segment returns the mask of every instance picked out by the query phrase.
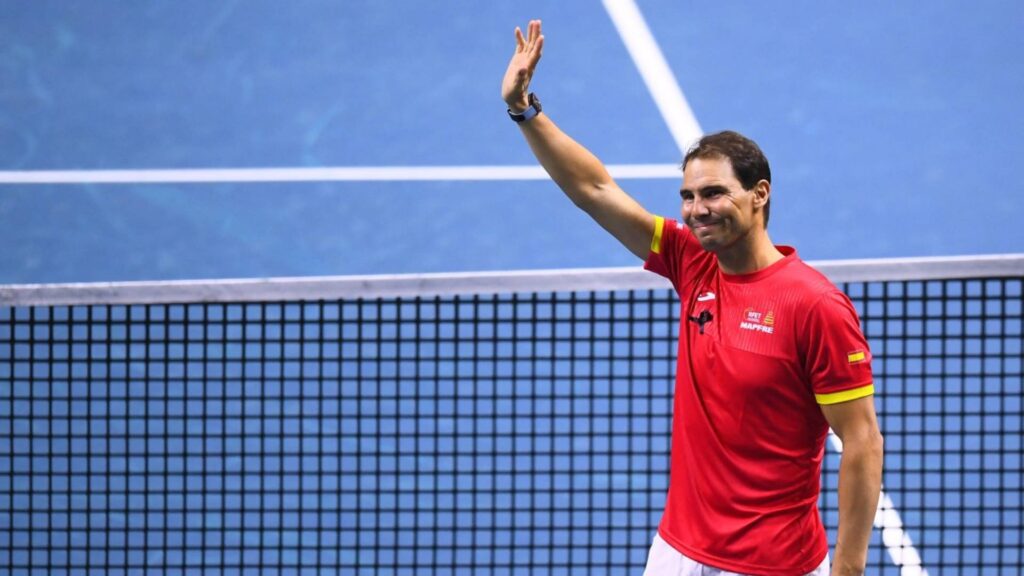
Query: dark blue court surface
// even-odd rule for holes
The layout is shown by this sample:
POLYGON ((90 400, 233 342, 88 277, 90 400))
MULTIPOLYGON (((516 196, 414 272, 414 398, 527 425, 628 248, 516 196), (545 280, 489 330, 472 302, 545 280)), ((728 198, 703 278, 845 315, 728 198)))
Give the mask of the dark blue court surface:
MULTIPOLYGON (((103 5, 46 1, 10 5, 0 25, 0 164, 4 170, 500 165, 534 164, 516 129, 505 117, 497 89, 512 46, 512 28, 533 16, 545 19, 546 53, 534 82, 551 117, 610 164, 674 163, 681 155, 607 13, 599 2, 527 3, 513 7, 467 2, 366 2, 189 2, 103 5)), ((760 141, 774 164, 775 192, 772 231, 776 242, 795 244, 810 259, 1011 252, 1024 250, 1024 234, 1017 220, 1024 204, 1014 182, 1024 124, 1021 5, 1016 2, 830 5, 802 2, 775 6, 647 1, 639 5, 704 130, 736 128, 760 141)), ((0 282, 67 281, 367 273, 631 265, 633 260, 545 181, 442 182, 241 184, 3 185, 0 189, 0 282)), ((622 181, 654 212, 677 213, 676 179, 622 181)))

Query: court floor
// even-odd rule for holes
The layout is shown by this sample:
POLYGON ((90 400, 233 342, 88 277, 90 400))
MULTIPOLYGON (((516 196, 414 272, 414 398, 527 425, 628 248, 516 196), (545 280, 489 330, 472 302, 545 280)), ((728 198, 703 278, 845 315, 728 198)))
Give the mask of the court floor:
POLYGON ((1010 1, 895 6, 877 1, 851 6, 825 6, 807 1, 768 6, 640 1, 635 4, 666 67, 646 79, 663 87, 651 91, 642 72, 651 53, 634 58, 627 47, 645 37, 635 24, 612 13, 629 2, 530 2, 509 6, 456 1, 433 5, 412 2, 312 1, 282 7, 270 1, 209 3, 192 0, 165 5, 122 4, 117 10, 48 0, 11 6, 1 22, 0 110, 0 283, 422 272, 633 265, 635 261, 536 174, 512 177, 493 167, 536 167, 516 128, 506 119, 497 89, 512 46, 512 27, 542 17, 548 46, 533 85, 551 117, 611 165, 659 167, 652 175, 621 180, 652 212, 677 214, 678 163, 688 132, 665 114, 664 86, 678 86, 701 130, 737 129, 759 140, 774 165, 775 182, 774 241, 794 245, 809 259, 1020 252, 1024 235, 1016 220, 1024 202, 1013 186, 1024 116, 1020 29, 1024 8, 1010 1), (336 169, 330 181, 247 182, 227 169, 336 169), (50 173, 122 169, 125 183, 107 184, 93 172, 74 173, 62 184, 28 184, 24 171, 50 173), (149 182, 154 169, 180 176, 208 169, 193 182, 149 182))

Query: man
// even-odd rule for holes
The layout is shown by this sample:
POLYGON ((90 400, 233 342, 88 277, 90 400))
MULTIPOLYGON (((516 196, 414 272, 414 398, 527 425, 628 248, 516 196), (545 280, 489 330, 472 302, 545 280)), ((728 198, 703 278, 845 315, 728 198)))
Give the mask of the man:
POLYGON ((844 443, 839 480, 839 527, 832 574, 862 574, 881 482, 882 444, 874 409, 870 355, 851 302, 824 277, 799 260, 793 248, 772 245, 766 230, 771 190, 769 164, 755 143, 731 131, 703 137, 687 154, 683 163, 682 224, 652 215, 618 187, 599 160, 560 130, 541 110, 539 100, 527 90, 544 45, 540 21, 530 21, 526 37, 516 28, 516 50, 503 80, 502 95, 536 157, 565 194, 655 272, 672 280, 682 305, 674 410, 670 485, 664 514, 648 558, 646 574, 829 574, 828 544, 817 507, 821 461, 829 425, 844 443))

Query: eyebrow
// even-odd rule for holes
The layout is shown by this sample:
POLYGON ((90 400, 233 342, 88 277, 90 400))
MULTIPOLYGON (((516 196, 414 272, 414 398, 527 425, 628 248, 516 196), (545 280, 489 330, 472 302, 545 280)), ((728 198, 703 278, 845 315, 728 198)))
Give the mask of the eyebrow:
MULTIPOLYGON (((728 187, 718 184, 712 184, 699 189, 696 191, 702 194, 711 191, 721 191, 723 192, 728 191, 728 187)), ((680 195, 688 193, 695 194, 695 191, 685 188, 680 189, 680 195)))

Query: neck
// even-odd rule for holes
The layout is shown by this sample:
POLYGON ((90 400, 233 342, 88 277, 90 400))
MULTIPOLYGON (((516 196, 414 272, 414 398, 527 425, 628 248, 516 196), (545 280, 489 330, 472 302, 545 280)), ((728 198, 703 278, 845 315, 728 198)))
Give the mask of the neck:
POLYGON ((766 231, 762 228, 728 247, 719 250, 716 254, 720 268, 724 273, 737 275, 752 273, 770 266, 784 257, 771 241, 766 231))

